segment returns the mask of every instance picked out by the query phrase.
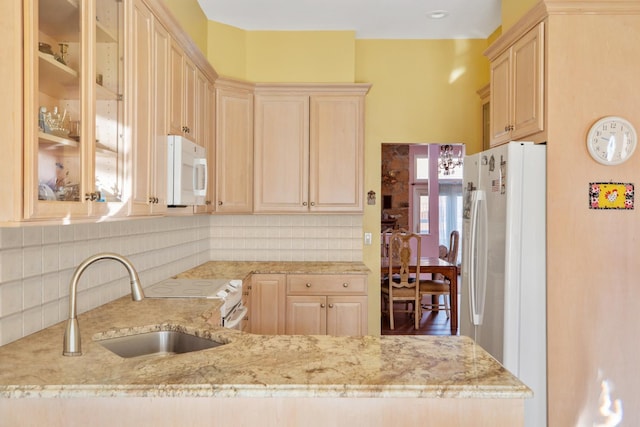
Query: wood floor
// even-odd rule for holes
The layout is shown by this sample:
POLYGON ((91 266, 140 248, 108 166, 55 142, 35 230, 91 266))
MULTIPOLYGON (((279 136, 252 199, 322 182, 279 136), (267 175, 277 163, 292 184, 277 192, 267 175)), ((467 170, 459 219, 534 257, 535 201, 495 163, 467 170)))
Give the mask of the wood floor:
POLYGON ((420 322, 420 328, 416 330, 414 327, 414 319, 407 313, 395 313, 394 320, 394 330, 390 330, 389 319, 386 315, 381 317, 381 335, 451 335, 450 326, 450 322, 443 310, 436 313, 429 311, 425 311, 420 322))

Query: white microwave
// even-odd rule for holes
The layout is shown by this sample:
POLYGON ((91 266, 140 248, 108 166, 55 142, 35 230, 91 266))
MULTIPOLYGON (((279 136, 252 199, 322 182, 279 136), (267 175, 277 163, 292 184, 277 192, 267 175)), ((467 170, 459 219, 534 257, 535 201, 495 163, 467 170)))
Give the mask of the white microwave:
POLYGON ((168 151, 167 166, 168 166, 167 181, 167 203, 168 207, 183 207, 191 205, 204 205, 207 188, 207 167, 206 152, 205 148, 190 141, 181 136, 173 135, 169 135, 167 147, 168 151))

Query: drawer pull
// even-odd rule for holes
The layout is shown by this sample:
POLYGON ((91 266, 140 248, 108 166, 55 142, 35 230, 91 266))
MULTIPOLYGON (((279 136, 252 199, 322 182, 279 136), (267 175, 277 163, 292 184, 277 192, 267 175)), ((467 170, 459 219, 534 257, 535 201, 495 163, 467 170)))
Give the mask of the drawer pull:
POLYGON ((312 287, 311 286, 311 283, 306 283, 305 287, 306 286, 308 288, 312 287))
POLYGON ((343 282, 343 287, 346 288, 349 286, 349 283, 345 282, 344 284, 343 282))

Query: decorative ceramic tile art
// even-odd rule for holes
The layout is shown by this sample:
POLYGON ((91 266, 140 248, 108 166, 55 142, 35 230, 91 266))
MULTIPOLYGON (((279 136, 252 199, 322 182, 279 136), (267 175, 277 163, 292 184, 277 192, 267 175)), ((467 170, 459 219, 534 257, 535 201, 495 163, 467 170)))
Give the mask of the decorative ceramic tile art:
POLYGON ((634 209, 634 184, 630 183, 589 183, 589 205, 590 209, 634 209))

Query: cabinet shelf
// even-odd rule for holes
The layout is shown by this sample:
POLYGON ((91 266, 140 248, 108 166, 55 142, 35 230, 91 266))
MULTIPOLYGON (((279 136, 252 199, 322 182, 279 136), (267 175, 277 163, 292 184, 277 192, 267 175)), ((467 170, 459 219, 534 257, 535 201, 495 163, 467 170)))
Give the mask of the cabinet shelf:
POLYGON ((72 139, 62 137, 42 132, 38 132, 38 137, 40 145, 48 145, 47 148, 51 149, 56 148, 62 146, 74 148, 78 148, 78 142, 72 139))
POLYGON ((76 92, 79 85, 79 75, 77 71, 57 61, 52 55, 38 52, 39 76, 39 87, 41 91, 52 97, 60 99, 66 99, 70 98, 70 88, 75 87, 76 92))
POLYGON ((110 29, 103 25, 100 21, 96 21, 96 43, 117 43, 117 36, 110 29))

